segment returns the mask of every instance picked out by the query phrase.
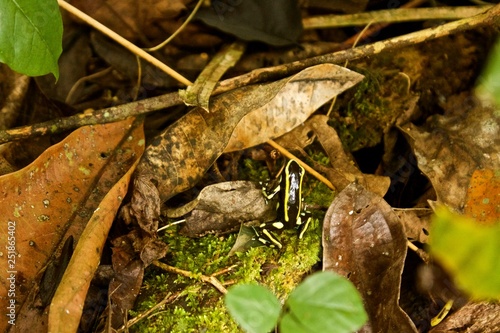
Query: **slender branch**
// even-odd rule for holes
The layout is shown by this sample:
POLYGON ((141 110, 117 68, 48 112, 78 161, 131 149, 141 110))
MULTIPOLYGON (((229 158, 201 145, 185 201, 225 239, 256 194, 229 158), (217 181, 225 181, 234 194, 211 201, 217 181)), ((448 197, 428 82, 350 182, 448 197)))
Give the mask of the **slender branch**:
POLYGON ((191 22, 198 10, 201 6, 203 4, 204 0, 199 0, 198 2, 191 13, 181 26, 170 36, 164 41, 156 46, 145 50, 151 52, 156 51, 162 48, 175 38, 187 25, 187 24, 191 22))
POLYGON ((193 274, 192 272, 184 270, 168 265, 156 260, 152 264, 158 267, 169 272, 181 275, 193 279, 200 278, 203 282, 212 284, 213 286, 223 294, 227 294, 227 290, 220 282, 215 276, 210 276, 193 274))
POLYGON ((319 180, 319 181, 323 183, 332 190, 336 189, 332 183, 327 179, 297 157, 291 153, 286 149, 274 141, 269 139, 266 143, 270 145, 274 148, 278 150, 278 151, 289 159, 292 159, 296 161, 309 173, 319 180))
POLYGON ((165 305, 171 303, 179 297, 181 293, 177 292, 173 294, 169 293, 165 296, 163 300, 153 306, 153 307, 131 319, 120 328, 115 333, 128 332, 128 328, 129 328, 145 318, 146 318, 152 314, 152 313, 158 309, 160 309, 165 305))
POLYGON ((12 141, 50 134, 60 133, 70 129, 77 128, 82 126, 114 122, 122 120, 131 116, 135 116, 158 110, 183 103, 178 93, 170 93, 159 96, 91 112, 86 112, 63 118, 59 118, 49 121, 7 130, 0 131, 0 144, 12 141))

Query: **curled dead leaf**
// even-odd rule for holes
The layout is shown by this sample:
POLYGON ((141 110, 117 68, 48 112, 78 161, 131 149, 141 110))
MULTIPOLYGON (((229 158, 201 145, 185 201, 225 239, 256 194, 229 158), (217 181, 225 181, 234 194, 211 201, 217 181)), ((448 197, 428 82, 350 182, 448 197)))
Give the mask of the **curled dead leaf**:
POLYGON ((272 221, 276 218, 276 213, 275 204, 268 204, 262 194, 262 189, 257 186, 254 182, 246 181, 233 181, 215 184, 204 188, 196 200, 197 205, 187 217, 184 225, 179 232, 190 237, 198 237, 208 233, 224 233, 239 230, 241 223, 258 220, 261 223, 272 221))

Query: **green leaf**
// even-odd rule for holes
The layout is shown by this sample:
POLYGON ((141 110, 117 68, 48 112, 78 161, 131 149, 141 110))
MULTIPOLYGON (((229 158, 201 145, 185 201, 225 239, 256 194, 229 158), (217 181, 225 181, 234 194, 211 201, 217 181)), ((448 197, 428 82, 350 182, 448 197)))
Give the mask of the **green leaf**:
POLYGON ((479 224, 473 220, 463 216, 455 215, 443 208, 436 211, 436 215, 431 226, 430 237, 431 254, 453 275, 458 286, 475 298, 482 299, 500 299, 500 223, 490 226, 479 224))
POLYGON ((360 295, 352 283, 343 277, 331 272, 320 272, 309 277, 292 292, 286 302, 285 306, 287 310, 280 323, 280 333, 305 332, 324 332, 341 333, 354 332, 366 322, 367 318, 360 295))
POLYGON ((269 290, 262 286, 256 285, 237 285, 230 288, 225 297, 226 306, 230 314, 241 327, 241 328, 250 333, 266 333, 270 331, 276 326, 279 316, 281 308, 280 302, 269 290))
POLYGON ((489 101, 493 101, 500 108, 500 44, 500 37, 492 49, 491 49, 489 58, 486 65, 483 70, 482 74, 478 80, 478 85, 476 90, 479 97, 483 100, 489 101))
POLYGON ((56 0, 0 0, 0 62, 4 62, 14 70, 18 72, 32 76, 44 75, 52 72, 57 79, 59 75, 58 59, 62 51, 62 20, 58 5, 56 0))

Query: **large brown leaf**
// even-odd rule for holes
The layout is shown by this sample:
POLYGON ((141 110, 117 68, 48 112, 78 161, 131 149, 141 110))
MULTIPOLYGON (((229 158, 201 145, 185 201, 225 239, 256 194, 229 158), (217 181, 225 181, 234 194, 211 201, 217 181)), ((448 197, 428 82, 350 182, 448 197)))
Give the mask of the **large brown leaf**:
POLYGON ((382 332, 386 333, 417 332, 415 326, 398 304, 400 292, 401 275, 406 254, 406 240, 402 224, 391 208, 381 197, 374 194, 356 183, 352 183, 337 196, 328 210, 325 217, 323 229, 323 269, 337 272, 352 281, 363 297, 365 308, 369 316, 369 322, 358 332, 382 332))
POLYGON ((332 64, 323 64, 310 67, 287 79, 287 83, 272 100, 249 113, 245 116, 235 129, 225 150, 227 152, 248 148, 278 137, 290 131, 304 122, 320 107, 333 98, 361 81, 365 77, 346 68, 332 64))
MULTIPOLYGON (((337 88, 341 86, 350 87, 354 82, 340 84, 328 82, 338 77, 338 71, 331 72, 331 77, 323 72, 329 69, 333 70, 333 65, 319 65, 302 71, 291 77, 268 84, 245 87, 215 97, 211 102, 209 113, 200 108, 195 108, 168 128, 159 136, 154 139, 146 150, 137 170, 130 212, 138 221, 142 229, 152 235, 156 230, 160 204, 173 196, 194 186, 226 148, 232 133, 245 115, 266 109, 270 114, 257 113, 259 117, 266 117, 260 126, 281 128, 282 121, 275 118, 296 92, 304 92, 294 108, 298 110, 301 106, 312 112, 311 105, 319 106, 336 94, 328 89, 315 93, 311 92, 318 82, 337 88), (273 117, 272 111, 279 110, 273 117)), ((293 118, 293 127, 287 122, 288 130, 301 123, 301 118, 293 118)), ((252 131, 250 135, 254 135, 256 131, 252 131)), ((251 145, 262 142, 258 141, 251 145)))
MULTIPOLYGON (((47 323, 44 307, 40 307, 40 296, 38 292, 38 283, 47 265, 59 255, 66 239, 71 236, 77 241, 90 217, 108 191, 128 170, 141 153, 144 145, 141 123, 131 118, 121 122, 102 125, 82 127, 71 134, 63 141, 49 148, 31 164, 19 171, 0 177, 0 196, 2 200, 0 214, 13 228, 9 230, 6 223, 0 231, 0 244, 6 244, 8 240, 14 244, 15 250, 4 249, 1 257, 0 306, 5 309, 11 300, 15 299, 17 320, 15 328, 21 331, 45 332, 47 323), (10 275, 16 279, 11 284, 6 278, 10 275), (16 296, 10 296, 8 292, 13 292, 16 296), (13 258, 8 256, 12 253, 16 253, 13 258)), ((6 331, 8 327, 3 319, 0 323, 0 331, 6 331)))

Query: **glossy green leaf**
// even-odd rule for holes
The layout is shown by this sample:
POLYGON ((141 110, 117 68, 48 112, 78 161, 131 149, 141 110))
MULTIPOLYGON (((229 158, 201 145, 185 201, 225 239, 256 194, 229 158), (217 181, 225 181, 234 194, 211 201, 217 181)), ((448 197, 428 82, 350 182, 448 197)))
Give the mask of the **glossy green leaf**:
POLYGON ((15 71, 32 76, 36 76, 51 73, 57 78, 59 74, 58 59, 62 51, 62 34, 63 28, 61 14, 56 0, 0 0, 0 62, 5 63, 15 71))
POLYGON ((366 322, 367 318, 360 295, 352 283, 343 277, 332 272, 322 272, 310 276, 291 293, 285 305, 287 310, 280 323, 280 333, 320 332, 343 333, 354 332, 366 322))
POLYGON ((500 37, 492 49, 491 49, 489 58, 484 68, 481 76, 479 77, 478 82, 477 92, 480 98, 487 101, 493 101, 500 108, 500 79, 499 81, 500 73, 500 37))
POLYGON ((237 285, 230 288, 225 297, 226 306, 229 312, 242 329, 250 333, 266 333, 272 330, 276 325, 281 309, 280 301, 269 290, 262 286, 256 285, 237 285))
POLYGON ((475 298, 486 299, 500 299, 500 224, 490 225, 482 225, 469 218, 452 214, 447 210, 443 208, 438 210, 431 226, 430 237, 431 254, 453 275, 458 286, 475 298))

